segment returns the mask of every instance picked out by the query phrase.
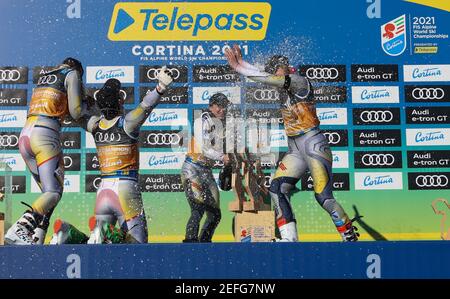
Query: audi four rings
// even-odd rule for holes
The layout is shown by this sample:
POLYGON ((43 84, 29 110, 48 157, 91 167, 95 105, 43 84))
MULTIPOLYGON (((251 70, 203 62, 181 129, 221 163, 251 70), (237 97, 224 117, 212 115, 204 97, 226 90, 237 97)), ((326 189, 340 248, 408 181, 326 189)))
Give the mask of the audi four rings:
POLYGON ((415 181, 418 187, 445 187, 448 185, 449 181, 448 177, 444 175, 420 175, 416 177, 415 181))
POLYGON ((253 93, 253 98, 258 101, 275 101, 280 99, 280 95, 278 91, 274 89, 255 89, 253 93))
POLYGON ((107 142, 120 141, 121 139, 121 135, 117 133, 108 133, 96 132, 94 138, 96 142, 107 142))
POLYGON ((0 68, 0 81, 15 82, 19 80, 21 76, 19 70, 1 70, 0 68))
POLYGON ((14 147, 18 145, 18 142, 19 138, 15 135, 0 135, 0 146, 5 147, 14 147))
POLYGON ((40 76, 38 80, 37 85, 52 84, 54 84, 57 80, 57 76, 55 75, 43 75, 45 76, 40 76))
POLYGON ((394 164, 395 160, 394 156, 391 154, 364 154, 361 159, 362 163, 366 166, 390 166, 394 164))
POLYGON ((360 114, 360 118, 363 122, 367 123, 368 122, 389 122, 393 120, 393 113, 390 111, 384 111, 378 110, 380 111, 364 111, 360 114))
MULTIPOLYGON (((149 68, 147 72, 147 78, 150 80, 156 80, 159 74, 161 69, 159 68, 149 68)), ((173 79, 176 80, 181 76, 180 71, 176 68, 167 68, 168 71, 171 72, 173 79)))
POLYGON ((440 99, 444 98, 445 94, 444 90, 441 88, 414 88, 412 92, 412 97, 417 100, 431 100, 436 99, 440 100, 440 99))
POLYGON ((341 140, 341 138, 339 134, 335 132, 323 132, 324 136, 328 138, 328 143, 331 144, 338 144, 341 140))
POLYGON ((64 156, 63 159, 64 163, 64 167, 66 168, 70 168, 73 164, 73 159, 69 156, 64 156))
POLYGON ((339 75, 339 71, 335 68, 308 68, 306 72, 306 76, 310 79, 336 79, 339 75))
POLYGON ((179 134, 175 133, 150 133, 147 137, 147 143, 150 145, 179 145, 181 141, 181 137, 179 134))

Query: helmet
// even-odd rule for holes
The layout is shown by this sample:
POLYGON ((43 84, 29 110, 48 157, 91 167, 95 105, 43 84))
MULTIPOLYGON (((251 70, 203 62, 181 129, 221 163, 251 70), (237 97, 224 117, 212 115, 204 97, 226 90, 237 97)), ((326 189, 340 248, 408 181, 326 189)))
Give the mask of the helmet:
POLYGON ((64 59, 62 63, 65 64, 66 64, 75 69, 79 71, 81 77, 83 76, 84 72, 82 65, 80 61, 74 58, 70 57, 64 59))
POLYGON ((104 116, 108 119, 112 119, 119 113, 121 109, 121 105, 120 101, 121 97, 120 91, 121 89, 121 84, 119 80, 112 78, 114 79, 108 79, 100 90, 93 95, 95 99, 98 107, 101 111, 104 116))
POLYGON ((266 73, 274 74, 280 66, 289 66, 289 61, 287 57, 286 56, 278 55, 274 55, 267 61, 265 65, 265 69, 264 69, 266 73))
POLYGON ((224 108, 227 108, 231 103, 226 96, 222 93, 215 93, 215 94, 211 96, 209 100, 209 104, 210 106, 214 104, 224 108))

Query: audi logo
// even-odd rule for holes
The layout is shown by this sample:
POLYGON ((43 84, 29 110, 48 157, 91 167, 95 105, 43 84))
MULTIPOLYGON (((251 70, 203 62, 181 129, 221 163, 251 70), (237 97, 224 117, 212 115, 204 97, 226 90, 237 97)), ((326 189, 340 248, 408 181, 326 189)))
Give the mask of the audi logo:
POLYGON ((418 176, 417 176, 415 181, 416 181, 417 186, 422 187, 443 187, 447 186, 449 181, 447 177, 444 175, 420 175, 418 176))
POLYGON ((327 137, 329 145, 330 144, 338 144, 341 140, 341 138, 339 134, 335 132, 324 132, 324 136, 327 137))
POLYGON ((47 75, 39 77, 37 84, 37 85, 52 84, 56 83, 57 79, 57 76, 55 75, 47 75))
MULTIPOLYGON (((151 80, 156 80, 159 73, 161 69, 151 68, 147 71, 147 78, 151 80)), ((178 79, 180 76, 181 75, 179 70, 175 68, 167 68, 167 69, 171 74, 174 80, 178 79)))
POLYGON ((14 135, 0 135, 0 146, 5 147, 14 147, 18 145, 18 137, 14 135))
POLYGON ((69 156, 64 156, 63 159, 64 163, 64 167, 66 168, 70 168, 73 164, 73 161, 71 157, 69 156))
POLYGON ((117 133, 106 133, 96 132, 94 138, 96 142, 119 142, 121 139, 121 135, 117 133))
POLYGON ((414 88, 412 92, 412 97, 417 100, 423 100, 442 99, 445 95, 444 90, 441 88, 414 88))
POLYGON ((307 78, 312 79, 336 79, 339 75, 339 71, 335 68, 311 68, 307 69, 306 74, 307 78))
POLYGON ((280 99, 280 95, 278 91, 271 89, 256 89, 253 93, 254 100, 255 99, 259 101, 267 101, 271 100, 275 101, 280 99))
POLYGON ((393 113, 390 111, 363 111, 360 116, 361 120, 366 123, 371 122, 389 122, 393 120, 393 113))
POLYGON ((99 186, 100 188, 101 178, 97 177, 99 178, 95 178, 92 183, 94 188, 97 190, 98 190, 99 186))
POLYGON ((180 144, 181 139, 180 135, 179 135, 175 133, 152 133, 147 136, 147 143, 150 145, 176 145, 180 144))
POLYGON ((395 160, 394 156, 391 154, 364 154, 362 157, 362 163, 367 166, 390 166, 394 164, 395 160))
POLYGON ((19 71, 17 70, 0 70, 0 81, 10 81, 14 82, 19 80, 21 75, 19 71))

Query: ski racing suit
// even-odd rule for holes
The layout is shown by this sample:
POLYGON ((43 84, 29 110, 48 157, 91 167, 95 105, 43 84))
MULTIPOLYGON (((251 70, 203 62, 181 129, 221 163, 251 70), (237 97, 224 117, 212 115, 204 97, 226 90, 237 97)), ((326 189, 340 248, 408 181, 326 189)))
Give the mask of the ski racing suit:
POLYGON ((319 128, 320 121, 317 117, 312 86, 307 78, 296 74, 281 76, 272 75, 261 71, 248 63, 244 63, 237 71, 254 81, 273 86, 286 91, 288 96, 286 101, 281 103, 281 111, 286 133, 288 137, 288 151, 279 164, 270 186, 270 193, 276 215, 277 223, 281 236, 281 241, 297 241, 298 237, 295 218, 290 201, 291 192, 299 180, 308 168, 314 181, 315 198, 322 208, 328 212, 333 222, 344 241, 356 241, 355 228, 343 208, 335 199, 333 195, 332 162, 332 153, 327 139, 319 128))
POLYGON ((78 71, 65 64, 63 64, 48 70, 42 70, 36 86, 33 91, 25 125, 21 132, 19 139, 19 150, 29 170, 43 193, 31 204, 33 214, 25 213, 8 231, 5 237, 8 244, 39 244, 43 243, 51 214, 61 198, 63 192, 64 174, 64 167, 60 136, 61 120, 69 115, 76 121, 82 114, 82 83, 78 71), (38 236, 31 237, 33 232, 37 233, 39 228, 38 236))
POLYGON ((201 114, 201 132, 197 132, 202 135, 202 140, 198 139, 192 138, 190 146, 184 163, 182 167, 181 177, 186 196, 191 210, 191 214, 186 227, 185 242, 211 242, 214 232, 218 225, 221 219, 221 215, 219 195, 219 190, 212 173, 212 168, 216 160, 222 161, 224 157, 223 144, 224 136, 223 123, 218 125, 219 119, 215 118, 213 114, 208 111, 201 114), (199 235, 199 228, 201 219, 206 212, 206 219, 199 235))
POLYGON ((97 192, 95 208, 95 217, 97 221, 97 226, 101 227, 105 222, 114 225, 117 221, 123 231, 128 233, 139 243, 148 243, 148 229, 139 184, 139 150, 138 141, 140 128, 148 116, 157 104, 161 96, 156 89, 146 95, 141 103, 133 110, 124 115, 120 115, 108 120, 102 116, 92 116, 87 118, 84 125, 87 131, 92 133, 96 145, 101 174, 101 182, 97 192))

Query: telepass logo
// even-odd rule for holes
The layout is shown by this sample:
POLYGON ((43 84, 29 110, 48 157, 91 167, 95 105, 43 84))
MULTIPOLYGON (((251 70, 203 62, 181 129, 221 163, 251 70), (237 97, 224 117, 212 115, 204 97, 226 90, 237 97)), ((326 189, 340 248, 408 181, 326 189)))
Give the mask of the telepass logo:
POLYGON ((261 40, 265 38, 271 10, 271 4, 263 2, 252 3, 246 2, 219 2, 215 3, 209 2, 196 3, 186 2, 180 3, 138 2, 124 2, 115 4, 108 33, 108 38, 113 41, 125 41, 202 40, 261 40))

